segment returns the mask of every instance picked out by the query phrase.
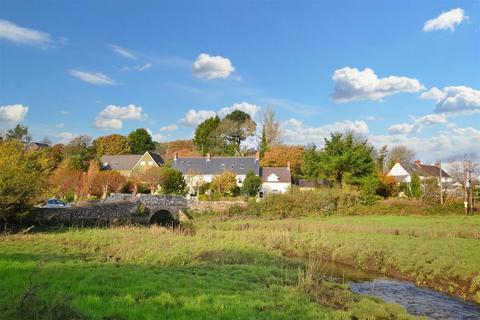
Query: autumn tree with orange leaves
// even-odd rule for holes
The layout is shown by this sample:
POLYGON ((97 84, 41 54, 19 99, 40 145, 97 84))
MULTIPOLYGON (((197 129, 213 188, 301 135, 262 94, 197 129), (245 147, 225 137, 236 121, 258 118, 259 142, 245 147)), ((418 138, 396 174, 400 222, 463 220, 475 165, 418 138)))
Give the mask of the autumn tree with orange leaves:
POLYGON ((305 150, 306 149, 302 146, 275 145, 277 146, 272 147, 265 153, 263 158, 261 161, 261 166, 266 167, 286 167, 289 161, 290 162, 291 174, 294 179, 298 179, 301 175, 301 166, 304 160, 305 150))

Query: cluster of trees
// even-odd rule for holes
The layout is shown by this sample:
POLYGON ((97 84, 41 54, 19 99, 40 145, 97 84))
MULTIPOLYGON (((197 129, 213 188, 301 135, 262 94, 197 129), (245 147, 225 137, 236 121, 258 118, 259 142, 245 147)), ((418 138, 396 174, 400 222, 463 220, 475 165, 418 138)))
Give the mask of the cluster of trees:
POLYGON ((18 215, 49 197, 55 196, 71 200, 77 200, 88 199, 92 197, 103 197, 111 192, 129 191, 135 193, 147 188, 152 192, 159 192, 169 194, 185 194, 185 182, 181 173, 170 168, 153 168, 149 171, 136 173, 131 177, 127 178, 115 171, 100 171, 99 158, 105 154, 117 154, 136 153, 140 154, 156 148, 150 135, 145 129, 138 129, 125 136, 115 134, 107 136, 100 137, 93 141, 91 137, 86 135, 77 136, 65 145, 61 144, 36 149, 26 147, 31 140, 27 127, 18 125, 6 133, 0 140, 0 207, 0 218, 5 218, 13 214, 18 215))
POLYGON ((270 148, 280 143, 280 137, 281 135, 279 122, 275 119, 275 113, 272 108, 268 108, 263 114, 262 132, 260 137, 256 137, 257 129, 257 123, 253 120, 249 114, 240 110, 235 110, 221 119, 217 116, 209 118, 199 124, 195 131, 193 141, 194 146, 204 155, 208 153, 212 153, 218 155, 234 156, 235 155, 239 156, 248 154, 250 150, 242 144, 249 138, 257 138, 258 149, 262 157, 270 148))

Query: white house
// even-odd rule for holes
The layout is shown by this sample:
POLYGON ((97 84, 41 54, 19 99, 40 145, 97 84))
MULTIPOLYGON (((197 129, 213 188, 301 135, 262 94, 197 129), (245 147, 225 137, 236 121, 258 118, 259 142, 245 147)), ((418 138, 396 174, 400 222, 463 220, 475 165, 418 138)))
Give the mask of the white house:
POLYGON ((262 177, 262 190, 263 194, 274 193, 284 193, 291 184, 290 167, 280 168, 260 168, 259 152, 255 156, 243 157, 214 157, 209 154, 205 157, 179 157, 175 154, 172 164, 172 168, 179 171, 183 174, 190 193, 195 194, 200 186, 206 183, 210 183, 215 175, 219 175, 226 171, 233 172, 236 176, 237 185, 241 187, 246 176, 249 171, 253 172, 258 176, 262 177))
POLYGON ((422 164, 420 160, 416 160, 413 164, 402 163, 398 160, 389 172, 388 172, 387 176, 391 176, 395 178, 397 182, 402 183, 410 183, 412 174, 415 173, 419 176, 420 179, 433 178, 440 178, 440 174, 443 183, 450 183, 452 180, 450 176, 441 168, 439 162, 434 165, 428 165, 422 164))
POLYGON ((280 193, 285 193, 291 186, 291 177, 290 166, 288 163, 287 167, 263 167, 260 169, 261 173, 262 182, 261 195, 280 193))

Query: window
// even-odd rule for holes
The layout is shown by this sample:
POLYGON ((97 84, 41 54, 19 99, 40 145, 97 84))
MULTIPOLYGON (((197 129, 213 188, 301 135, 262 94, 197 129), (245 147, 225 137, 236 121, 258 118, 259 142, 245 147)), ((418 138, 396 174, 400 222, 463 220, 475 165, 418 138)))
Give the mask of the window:
POLYGON ((187 164, 189 167, 191 165, 191 161, 188 161, 187 164))
POLYGON ((225 167, 225 164, 221 164, 220 167, 222 169, 226 168, 225 167))
POLYGON ((56 200, 52 199, 50 200, 49 201, 48 199, 47 204, 55 204, 56 200))
POLYGON ((140 165, 141 164, 143 166, 145 166, 146 162, 145 164, 145 161, 141 161, 140 165))
POLYGON ((244 164, 241 164, 240 167, 242 169, 246 168, 245 167, 244 164))
POLYGON ((184 161, 182 159, 181 164, 182 165, 184 165, 184 161))
POLYGON ((243 183, 243 181, 241 177, 238 178, 238 183, 241 183, 239 184, 243 183))
POLYGON ((149 166, 153 166, 153 161, 149 161, 148 164, 149 166))
POLYGON ((235 165, 233 163, 231 166, 231 169, 234 169, 235 167, 235 165))

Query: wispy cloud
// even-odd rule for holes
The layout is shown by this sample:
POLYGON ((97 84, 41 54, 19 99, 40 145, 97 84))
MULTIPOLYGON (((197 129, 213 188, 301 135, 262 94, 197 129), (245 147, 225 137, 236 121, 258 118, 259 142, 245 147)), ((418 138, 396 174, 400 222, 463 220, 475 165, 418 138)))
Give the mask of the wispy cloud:
POLYGON ((111 45, 112 50, 116 53, 125 58, 131 59, 135 60, 136 58, 136 57, 133 53, 126 49, 116 45, 111 45))
POLYGON ((0 19, 0 38, 12 42, 22 44, 26 44, 41 47, 45 47, 49 45, 54 43, 54 38, 48 33, 33 29, 21 27, 14 23, 9 21, 0 19))
POLYGON ((281 108, 285 110, 296 114, 305 116, 309 116, 323 109, 322 107, 304 103, 282 98, 264 98, 260 100, 264 105, 281 108))
POLYGON ((77 70, 70 70, 70 75, 90 84, 95 85, 116 85, 117 83, 112 79, 106 75, 101 73, 96 72, 92 72, 77 70))
POLYGON ((152 64, 150 63, 146 63, 144 64, 131 67, 124 67, 120 70, 125 71, 136 71, 141 72, 146 70, 152 67, 152 64))

